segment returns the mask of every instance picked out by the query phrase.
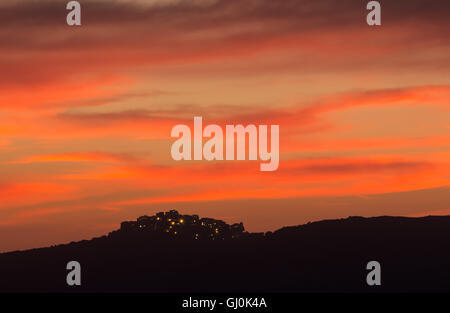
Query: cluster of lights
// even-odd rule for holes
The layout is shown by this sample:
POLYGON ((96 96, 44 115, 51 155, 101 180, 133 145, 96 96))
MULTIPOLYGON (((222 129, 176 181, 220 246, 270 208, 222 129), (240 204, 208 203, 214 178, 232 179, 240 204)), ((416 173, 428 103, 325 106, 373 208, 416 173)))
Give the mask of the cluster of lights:
MULTIPOLYGON (((145 216, 138 219, 138 223, 137 227, 141 229, 151 226, 144 223, 148 222, 153 223, 151 228, 155 230, 160 229, 166 233, 174 235, 180 235, 181 228, 177 227, 192 226, 201 226, 208 229, 207 233, 205 235, 210 237, 211 239, 215 239, 219 237, 223 234, 222 224, 210 219, 200 220, 196 217, 194 220, 190 217, 184 217, 175 212, 177 214, 168 215, 157 213, 158 216, 152 217, 145 216)), ((195 234, 195 231, 192 235, 194 239, 198 240, 201 236, 200 232, 195 234)))

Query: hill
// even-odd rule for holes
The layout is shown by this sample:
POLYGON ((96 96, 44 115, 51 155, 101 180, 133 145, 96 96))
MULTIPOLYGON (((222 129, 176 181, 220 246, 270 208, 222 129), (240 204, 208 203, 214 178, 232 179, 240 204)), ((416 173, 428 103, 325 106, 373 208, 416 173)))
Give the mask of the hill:
MULTIPOLYGON (((161 292, 371 292, 450 291, 450 216, 433 216, 414 218, 384 216, 369 218, 357 217, 335 220, 328 220, 284 228, 264 234, 254 234, 245 232, 243 227, 234 226, 236 232, 231 233, 232 225, 222 224, 217 237, 206 235, 202 238, 196 238, 199 228, 189 230, 178 228, 177 235, 167 233, 164 228, 141 231, 139 221, 122 223, 122 228, 100 238, 45 248, 0 254, 0 291, 42 291, 161 292), (82 266, 82 286, 70 287, 66 285, 66 263, 77 260, 82 266), (379 261, 382 269, 382 285, 370 287, 366 283, 366 264, 372 260, 379 261)), ((217 229, 208 227, 214 235, 217 229)))

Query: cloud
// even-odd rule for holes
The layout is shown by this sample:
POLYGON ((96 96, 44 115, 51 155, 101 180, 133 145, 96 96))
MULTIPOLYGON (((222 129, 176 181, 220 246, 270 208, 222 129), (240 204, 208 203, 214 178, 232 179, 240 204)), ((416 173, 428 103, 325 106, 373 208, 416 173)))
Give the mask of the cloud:
MULTIPOLYGON (((415 54, 404 54, 412 51, 422 55, 421 48, 425 45, 432 49, 437 46, 449 47, 449 37, 444 34, 450 27, 445 11, 449 6, 448 1, 435 0, 431 6, 427 1, 398 1, 383 4, 384 26, 377 33, 365 25, 365 7, 358 1, 324 1, 316 2, 292 0, 277 1, 247 0, 243 6, 241 1, 198 1, 208 6, 190 5, 191 1, 175 1, 166 6, 141 6, 145 2, 127 1, 83 1, 83 26, 77 29, 70 29, 64 24, 65 8, 61 1, 48 1, 11 3, 0 12, 0 51, 2 67, 9 75, 0 79, 0 85, 21 85, 32 82, 36 84, 58 80, 81 77, 85 72, 113 73, 143 66, 161 67, 218 62, 225 59, 234 62, 269 53, 277 53, 281 59, 286 51, 295 51, 294 55, 289 57, 290 67, 309 67, 313 59, 317 67, 329 68, 344 63, 348 68, 354 62, 358 67, 390 62, 393 67, 399 62, 385 57, 388 52, 395 57, 400 53, 407 60, 415 54), (415 17, 414 24, 409 21, 411 16, 415 17), (342 57, 352 55, 352 60, 342 57)), ((435 55, 433 59, 445 58, 440 61, 445 67, 447 53, 440 57, 435 55)), ((425 57, 427 62, 434 62, 429 56, 425 57)))
MULTIPOLYGON (((298 143, 298 135, 305 134, 332 132, 336 126, 325 118, 327 113, 361 107, 374 108, 383 108, 425 106, 434 106, 439 109, 445 109, 450 101, 450 86, 446 85, 438 86, 418 86, 401 88, 360 91, 353 91, 319 96, 313 99, 303 100, 292 100, 293 105, 276 108, 267 108, 259 106, 215 105, 203 106, 192 104, 187 105, 151 106, 147 109, 135 109, 131 110, 90 112, 86 111, 66 111, 62 108, 38 118, 34 117, 16 115, 13 123, 9 120, 4 120, 3 129, 10 129, 5 134, 5 138, 27 137, 31 134, 36 138, 51 138, 55 139, 72 138, 96 138, 108 136, 116 136, 132 138, 165 139, 170 139, 170 130, 177 124, 184 124, 192 126, 194 114, 204 116, 204 124, 217 124, 223 126, 230 124, 280 125, 283 133, 281 139, 281 143, 290 143, 285 146, 288 151, 295 151, 294 147, 302 148, 298 143)), ((114 99, 121 99, 124 95, 119 93, 114 99)), ((108 96, 104 99, 112 99, 108 96)), ((364 146, 364 142, 358 141, 364 146)))
POLYGON ((3 208, 14 204, 15 206, 27 204, 29 201, 40 202, 71 197, 73 198, 76 187, 65 184, 61 184, 45 182, 46 183, 32 182, 26 182, 22 183, 6 183, 0 184, 0 196, 2 200, 1 207, 3 208))
POLYGON ((108 163, 129 162, 138 162, 137 158, 122 154, 115 154, 100 152, 84 152, 82 153, 65 153, 57 154, 35 155, 30 155, 14 161, 8 162, 8 164, 17 164, 40 163, 68 162, 104 162, 108 163))
POLYGON ((345 175, 357 173, 378 173, 383 171, 400 173, 409 171, 422 170, 426 170, 433 166, 431 163, 425 162, 405 162, 403 161, 387 162, 367 161, 347 162, 343 162, 318 164, 303 166, 296 168, 289 168, 289 170, 298 173, 296 174, 306 173, 325 174, 336 173, 345 175))

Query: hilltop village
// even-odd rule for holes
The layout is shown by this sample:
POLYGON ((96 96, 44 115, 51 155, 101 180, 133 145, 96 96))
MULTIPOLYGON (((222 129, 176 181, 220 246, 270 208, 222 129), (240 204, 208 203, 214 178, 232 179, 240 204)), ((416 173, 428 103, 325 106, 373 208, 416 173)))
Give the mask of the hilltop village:
POLYGON ((210 218, 201 218, 197 215, 181 215, 175 209, 167 212, 160 212, 153 216, 141 216, 135 221, 128 221, 122 222, 118 233, 126 234, 131 233, 141 233, 139 232, 165 234, 172 237, 177 237, 186 239, 201 240, 220 240, 235 239, 249 235, 245 230, 242 222, 230 225, 223 221, 210 218))

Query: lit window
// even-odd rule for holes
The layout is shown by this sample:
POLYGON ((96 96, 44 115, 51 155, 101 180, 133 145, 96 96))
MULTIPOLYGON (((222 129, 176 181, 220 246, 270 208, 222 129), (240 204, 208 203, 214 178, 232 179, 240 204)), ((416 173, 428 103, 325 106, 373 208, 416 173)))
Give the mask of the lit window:
POLYGON ((180 219, 180 223, 184 223, 184 220, 182 219, 180 219))
POLYGON ((175 222, 171 222, 172 225, 175 225, 175 222))

